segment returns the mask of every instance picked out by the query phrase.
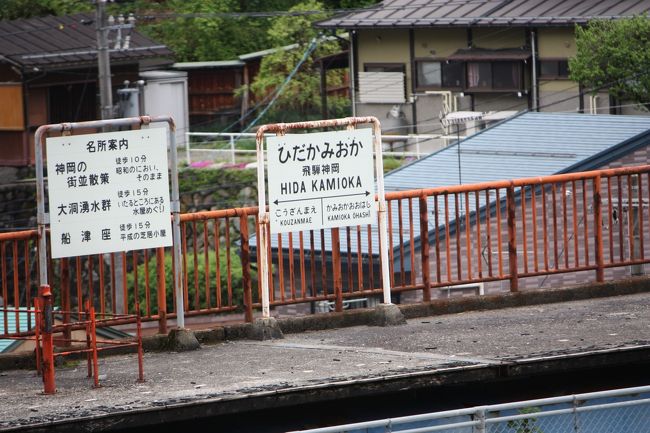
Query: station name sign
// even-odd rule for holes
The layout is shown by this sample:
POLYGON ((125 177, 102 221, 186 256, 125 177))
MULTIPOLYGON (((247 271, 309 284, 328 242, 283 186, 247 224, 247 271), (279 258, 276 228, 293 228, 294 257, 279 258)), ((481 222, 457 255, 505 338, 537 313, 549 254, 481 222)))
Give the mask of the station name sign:
POLYGON ((277 136, 267 138, 268 156, 268 176, 271 232, 276 233, 370 224, 376 222, 376 213, 374 195, 372 129, 351 130, 277 136))
POLYGON ((172 242, 167 155, 167 130, 160 128, 47 138, 47 164, 52 257, 56 258, 169 246, 172 242))

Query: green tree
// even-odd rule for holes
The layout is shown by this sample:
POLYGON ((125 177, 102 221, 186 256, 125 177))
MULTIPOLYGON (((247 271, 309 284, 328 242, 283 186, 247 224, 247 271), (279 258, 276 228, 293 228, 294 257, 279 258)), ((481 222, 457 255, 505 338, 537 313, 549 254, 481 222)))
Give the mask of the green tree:
MULTIPOLYGON (((283 121, 292 120, 291 115, 301 117, 319 112, 320 96, 320 77, 315 68, 315 59, 322 56, 335 53, 341 49, 337 41, 324 39, 311 24, 316 21, 323 19, 328 15, 324 12, 316 14, 289 15, 278 17, 268 32, 269 39, 277 51, 263 58, 259 73, 249 88, 258 101, 263 100, 278 90, 303 58, 306 52, 311 52, 291 80, 284 86, 273 107, 267 114, 265 121, 283 121), (290 43, 295 43, 298 47, 288 50, 281 48, 290 43), (316 48, 310 51, 312 41, 316 37, 318 41, 316 48)), ((323 5, 315 0, 308 0, 289 9, 290 12, 320 11, 324 10, 323 5)), ((343 83, 343 71, 329 71, 327 79, 329 85, 335 86, 343 83)), ((336 107, 344 107, 343 98, 330 98, 329 105, 336 107)))
POLYGON ((12 20, 22 18, 28 18, 36 16, 61 15, 74 13, 92 10, 93 6, 89 1, 85 0, 0 0, 0 20, 12 20))
POLYGON ((576 41, 577 55, 569 61, 570 77, 595 93, 600 89, 608 89, 609 94, 621 100, 628 100, 643 106, 650 102, 650 21, 646 15, 626 19, 612 20, 593 20, 585 27, 576 26, 576 41))

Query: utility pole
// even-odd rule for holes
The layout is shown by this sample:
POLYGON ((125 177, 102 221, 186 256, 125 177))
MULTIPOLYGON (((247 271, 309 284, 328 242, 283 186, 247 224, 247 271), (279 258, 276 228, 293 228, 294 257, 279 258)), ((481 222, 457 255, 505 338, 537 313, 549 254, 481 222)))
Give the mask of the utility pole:
POLYGON ((106 13, 106 4, 107 0, 95 0, 96 8, 96 24, 97 44, 98 66, 98 76, 100 95, 100 108, 102 120, 113 118, 113 107, 109 49, 107 20, 106 13))

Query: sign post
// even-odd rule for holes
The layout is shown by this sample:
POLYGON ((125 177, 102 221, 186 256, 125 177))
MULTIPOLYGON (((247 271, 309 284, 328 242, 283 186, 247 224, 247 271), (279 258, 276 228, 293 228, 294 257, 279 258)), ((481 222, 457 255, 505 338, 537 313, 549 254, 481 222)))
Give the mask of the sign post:
POLYGON ((260 238, 258 245, 259 266, 261 270, 262 318, 270 318, 269 295, 269 246, 268 233, 278 233, 374 223, 376 216, 379 224, 380 250, 384 304, 391 304, 390 272, 387 233, 380 123, 377 118, 369 116, 296 123, 264 125, 257 130, 257 155, 260 238), (266 194, 264 170, 264 133, 274 132, 277 136, 267 138, 268 166, 269 212, 266 207, 266 194), (287 130, 324 128, 329 127, 347 127, 346 130, 305 134, 285 135, 287 130), (354 129, 358 124, 372 124, 372 129, 354 129), (377 208, 374 200, 375 180, 377 189, 377 208), (374 148, 375 172, 373 177, 373 150, 374 148))

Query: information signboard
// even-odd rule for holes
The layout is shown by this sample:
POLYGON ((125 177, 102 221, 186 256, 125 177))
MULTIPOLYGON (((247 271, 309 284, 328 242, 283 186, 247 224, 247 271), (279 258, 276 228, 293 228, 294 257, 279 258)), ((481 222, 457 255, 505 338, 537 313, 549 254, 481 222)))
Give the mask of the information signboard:
POLYGON ((169 246, 172 244, 167 153, 167 133, 165 129, 154 128, 138 130, 47 138, 47 163, 52 257, 56 258, 169 246))
POLYGON ((277 233, 347 226, 371 224, 377 221, 374 196, 373 153, 372 132, 369 128, 350 130, 301 134, 291 134, 267 138, 268 158, 268 177, 271 233, 277 233))

